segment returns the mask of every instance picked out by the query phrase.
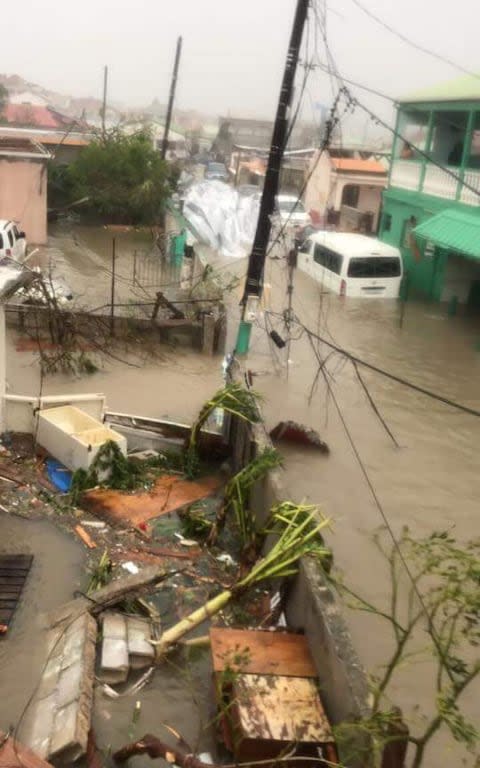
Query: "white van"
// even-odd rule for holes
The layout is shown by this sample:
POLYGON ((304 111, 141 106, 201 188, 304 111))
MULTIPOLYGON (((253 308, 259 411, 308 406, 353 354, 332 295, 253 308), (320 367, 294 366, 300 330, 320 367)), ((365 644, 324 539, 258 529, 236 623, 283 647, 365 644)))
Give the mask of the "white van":
POLYGON ((342 296, 360 297, 398 298, 403 271, 400 250, 373 238, 361 234, 317 231, 302 244, 298 256, 298 267, 335 293, 342 296))

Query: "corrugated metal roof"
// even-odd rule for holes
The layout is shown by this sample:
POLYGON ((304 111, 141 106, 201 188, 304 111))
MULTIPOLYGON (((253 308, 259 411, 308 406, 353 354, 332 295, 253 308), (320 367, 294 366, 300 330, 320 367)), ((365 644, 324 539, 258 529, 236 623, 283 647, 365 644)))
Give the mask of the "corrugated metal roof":
POLYGON ((413 231, 416 236, 429 241, 440 247, 461 253, 472 258, 480 259, 480 212, 466 212, 455 209, 447 209, 419 225, 413 231))
POLYGON ((420 102, 451 101, 480 101, 480 75, 476 76, 472 75, 466 75, 446 81, 438 83, 433 86, 418 90, 399 99, 399 103, 420 102))
POLYGON ((383 165, 377 161, 351 158, 331 158, 330 160, 333 166, 337 171, 370 174, 381 174, 386 175, 386 171, 383 165))

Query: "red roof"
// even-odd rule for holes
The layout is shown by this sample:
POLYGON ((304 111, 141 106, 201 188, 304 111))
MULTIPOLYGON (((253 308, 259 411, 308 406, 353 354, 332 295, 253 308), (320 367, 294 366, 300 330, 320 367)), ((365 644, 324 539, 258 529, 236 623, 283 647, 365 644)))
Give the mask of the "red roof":
POLYGON ((39 128, 58 129, 64 129, 72 125, 72 119, 57 112, 49 107, 29 104, 16 104, 8 103, 5 107, 1 116, 3 121, 9 124, 39 128))
POLYGON ((331 158, 331 162, 336 171, 371 174, 382 174, 386 175, 387 171, 381 163, 373 160, 369 160, 348 158, 331 158))

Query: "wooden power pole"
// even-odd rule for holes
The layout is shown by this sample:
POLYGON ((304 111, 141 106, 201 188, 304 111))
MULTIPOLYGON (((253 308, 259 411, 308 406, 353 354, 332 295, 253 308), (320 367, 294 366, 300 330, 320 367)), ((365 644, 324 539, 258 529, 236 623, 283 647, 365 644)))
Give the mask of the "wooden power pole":
POLYGON ((177 42, 174 66, 171 83, 169 97, 164 133, 161 150, 161 155, 162 159, 165 159, 168 146, 168 136, 170 128, 173 106, 175 95, 177 79, 182 47, 182 37, 178 36, 177 42))
POLYGON ((108 66, 104 66, 104 71, 103 97, 102 108, 101 120, 102 124, 102 139, 105 140, 106 132, 106 118, 107 96, 108 74, 108 66))
POLYGON ((245 320, 245 310, 248 299, 254 297, 259 298, 262 292, 263 276, 267 249, 271 232, 271 217, 275 208, 275 200, 278 190, 280 169, 287 137, 288 119, 288 112, 292 97, 294 83, 304 28, 308 12, 309 0, 297 0, 296 10, 287 55, 273 132, 256 233, 248 264, 245 286, 242 300, 243 310, 237 338, 236 353, 243 354, 248 351, 251 323, 245 320))

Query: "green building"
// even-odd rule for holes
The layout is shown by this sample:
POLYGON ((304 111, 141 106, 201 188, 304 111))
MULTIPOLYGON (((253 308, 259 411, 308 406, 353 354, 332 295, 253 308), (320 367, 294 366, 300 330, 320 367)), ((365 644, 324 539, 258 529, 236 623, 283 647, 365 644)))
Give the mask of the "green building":
POLYGON ((382 240, 401 249, 410 290, 417 295, 435 300, 466 304, 480 309, 480 78, 467 76, 413 95, 398 103, 396 130, 388 186, 384 193, 379 235, 382 240))

